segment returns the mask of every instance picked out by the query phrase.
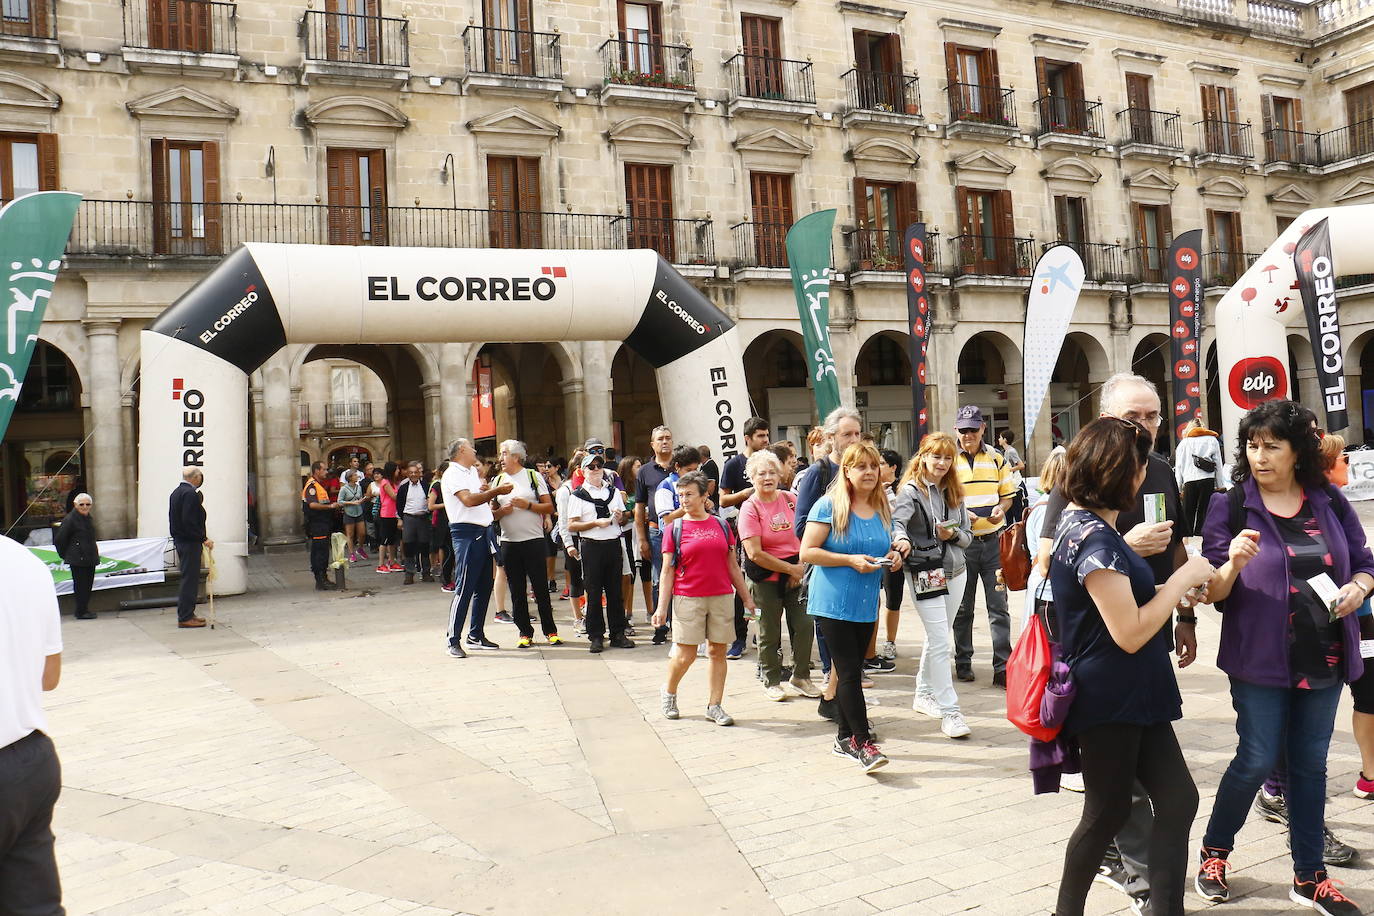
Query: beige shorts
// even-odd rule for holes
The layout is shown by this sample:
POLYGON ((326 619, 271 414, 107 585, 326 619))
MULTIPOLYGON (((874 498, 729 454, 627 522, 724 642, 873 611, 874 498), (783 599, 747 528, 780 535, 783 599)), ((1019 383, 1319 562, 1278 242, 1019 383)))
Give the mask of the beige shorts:
POLYGON ((735 639, 734 618, 734 593, 722 595, 700 597, 674 596, 672 600, 672 625, 673 641, 680 644, 697 645, 707 641, 714 643, 729 644, 735 639))

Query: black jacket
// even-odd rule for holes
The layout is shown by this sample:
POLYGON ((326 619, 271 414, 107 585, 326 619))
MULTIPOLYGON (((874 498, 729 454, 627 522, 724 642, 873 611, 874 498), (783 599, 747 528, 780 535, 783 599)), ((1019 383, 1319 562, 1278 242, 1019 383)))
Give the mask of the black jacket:
POLYGON ((201 543, 206 540, 205 515, 201 493, 187 481, 183 481, 171 494, 169 502, 169 532, 174 541, 193 543, 201 543))
POLYGON ((92 518, 88 515, 83 515, 74 509, 64 519, 54 535, 54 547, 65 562, 71 567, 96 567, 99 562, 97 538, 92 518))

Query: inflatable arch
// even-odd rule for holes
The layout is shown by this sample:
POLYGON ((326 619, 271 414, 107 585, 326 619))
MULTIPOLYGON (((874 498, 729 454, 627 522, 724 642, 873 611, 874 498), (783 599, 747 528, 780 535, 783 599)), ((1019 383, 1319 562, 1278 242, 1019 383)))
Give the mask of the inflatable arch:
POLYGON ((237 249, 142 332, 138 514, 140 537, 156 537, 168 534, 167 498, 187 464, 203 469, 208 534, 216 542, 217 594, 237 594, 246 590, 246 535, 248 375, 289 343, 359 344, 430 342, 514 342, 574 340, 621 340, 655 367, 665 420, 680 441, 710 444, 717 455, 735 454, 739 427, 749 414, 742 359, 733 323, 653 250, 607 251, 389 248, 249 243, 237 249), (397 322, 397 303, 419 309, 424 321, 397 322))
MULTIPOLYGON (((1300 293, 1297 288, 1292 253, 1302 233, 1325 217, 1328 221, 1333 264, 1337 276, 1374 272, 1374 249, 1367 234, 1374 230, 1374 204, 1309 210, 1296 218, 1263 254, 1222 297, 1216 309, 1216 336, 1224 440, 1230 442, 1244 413, 1261 401, 1289 397, 1293 385, 1288 377, 1287 325, 1306 320, 1300 293)), ((1311 398, 1307 405, 1322 415, 1320 402, 1311 398)))

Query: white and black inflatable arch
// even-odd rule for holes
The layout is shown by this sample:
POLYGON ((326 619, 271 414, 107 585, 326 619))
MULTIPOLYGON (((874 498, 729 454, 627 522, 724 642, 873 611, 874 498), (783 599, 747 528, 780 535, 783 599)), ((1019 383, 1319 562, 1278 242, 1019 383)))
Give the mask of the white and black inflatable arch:
POLYGON ((710 444, 717 455, 733 454, 748 405, 742 360, 733 322, 652 250, 606 251, 405 248, 247 244, 237 249, 142 332, 139 474, 139 535, 145 537, 167 536, 169 493, 187 464, 203 469, 208 535, 216 542, 217 594, 236 594, 245 591, 248 375, 287 344, 362 344, 621 340, 655 367, 664 416, 679 442, 710 444), (422 321, 400 321, 397 305, 407 305, 422 321))

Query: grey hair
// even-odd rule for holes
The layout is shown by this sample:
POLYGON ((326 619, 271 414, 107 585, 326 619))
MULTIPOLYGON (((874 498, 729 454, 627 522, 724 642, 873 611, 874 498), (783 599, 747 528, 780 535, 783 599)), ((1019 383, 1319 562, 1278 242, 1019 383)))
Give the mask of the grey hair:
POLYGON ((654 428, 651 432, 651 439, 657 437, 660 432, 667 432, 671 437, 672 431, 667 425, 661 425, 654 428))
POLYGON ((752 454, 747 460, 745 470, 746 476, 752 481, 757 473, 766 466, 770 467, 781 475, 782 471, 782 463, 770 449, 762 449, 752 454))
POLYGON ((184 480, 189 482, 193 477, 198 476, 203 477, 203 472, 201 468, 194 466, 184 466, 182 473, 183 480, 184 480))
POLYGON ((1127 371, 1122 371, 1110 376, 1103 384, 1100 390, 1100 404, 1102 410, 1109 413, 1114 412, 1107 409, 1109 404, 1114 404, 1120 387, 1124 385, 1135 384, 1145 386, 1158 398, 1158 392, 1153 382, 1138 374, 1127 371))
POLYGON ((842 406, 834 409, 826 416, 821 428, 827 437, 832 437, 837 433, 840 420, 847 418, 855 420, 862 427, 863 420, 861 415, 856 409, 842 406))
POLYGON ((448 448, 448 455, 450 459, 453 459, 464 445, 472 445, 469 439, 460 437, 450 442, 448 448))
POLYGON ((84 500, 93 504, 93 498, 89 493, 83 492, 78 494, 74 497, 73 504, 79 503, 84 500))
POLYGON ((501 452, 508 452, 522 459, 528 456, 527 447, 525 443, 516 439, 509 439, 501 442, 498 451, 501 452))

